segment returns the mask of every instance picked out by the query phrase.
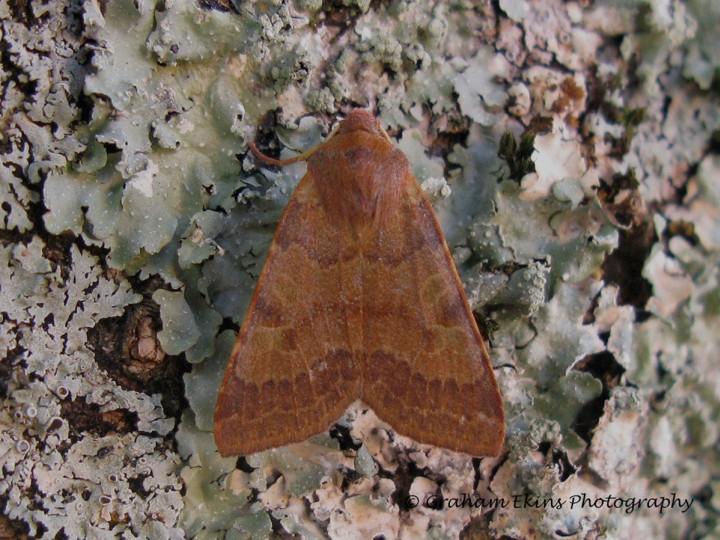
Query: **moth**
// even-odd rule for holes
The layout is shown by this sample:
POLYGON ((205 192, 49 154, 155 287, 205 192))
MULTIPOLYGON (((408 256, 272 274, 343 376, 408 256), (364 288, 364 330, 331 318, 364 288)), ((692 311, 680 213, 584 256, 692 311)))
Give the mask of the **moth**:
POLYGON ((214 419, 215 442, 221 455, 244 455, 297 442, 324 431, 357 399, 370 407, 396 431, 417 441, 477 456, 497 456, 503 443, 505 426, 503 404, 488 355, 436 217, 407 160, 368 110, 352 110, 326 142, 295 158, 279 161, 259 155, 266 161, 281 166, 304 159, 308 170, 291 196, 279 224, 221 384, 214 419))

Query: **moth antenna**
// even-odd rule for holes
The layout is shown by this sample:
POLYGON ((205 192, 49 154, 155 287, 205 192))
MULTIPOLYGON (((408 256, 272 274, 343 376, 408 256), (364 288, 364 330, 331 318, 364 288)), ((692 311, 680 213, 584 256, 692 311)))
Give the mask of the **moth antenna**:
POLYGON ((338 123, 331 131, 325 141, 322 142, 296 156, 284 160, 280 160, 267 156, 258 149, 254 142, 250 142, 249 146, 255 156, 259 159, 267 164, 282 167, 298 162, 305 161, 329 140, 335 135, 341 125, 338 123))
POLYGON ((379 125, 378 128, 379 126, 380 131, 385 138, 391 143, 394 144, 394 143, 384 128, 381 128, 383 127, 379 125))
POLYGON ((266 164, 282 167, 294 163, 307 160, 319 145, 294 157, 282 160, 276 159, 266 155, 257 148, 254 142, 250 142, 249 146, 255 156, 266 164))

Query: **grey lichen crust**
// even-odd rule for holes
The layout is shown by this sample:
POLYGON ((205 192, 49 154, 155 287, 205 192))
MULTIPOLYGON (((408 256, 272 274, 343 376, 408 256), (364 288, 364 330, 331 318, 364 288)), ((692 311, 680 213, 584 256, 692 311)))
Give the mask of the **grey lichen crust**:
MULTIPOLYGON (((703 0, 561 2, 557 0, 449 1, 192 1, 28 2, 24 8, 0 0, 3 82, 0 175, 0 430, 0 498, 6 518, 0 525, 43 538, 267 538, 279 533, 311 538, 599 538, 718 536, 718 336, 720 332, 720 191, 718 3, 703 0), (259 168, 247 150, 255 138, 288 156, 317 144, 350 105, 371 107, 404 152, 434 205, 479 322, 488 338, 507 413, 507 438, 502 456, 481 460, 414 443, 358 403, 328 432, 306 442, 237 459, 220 459, 211 434, 215 396, 236 332, 228 328, 241 323, 281 210, 304 171, 302 163, 279 170, 259 168), (141 304, 154 304, 155 322, 143 325, 135 351, 143 360, 190 363, 184 378, 187 408, 176 420, 158 395, 128 388, 87 336, 141 304), (691 507, 660 510, 648 503, 665 497, 692 501, 691 507)), ((117 366, 130 361, 116 352, 117 366)))
POLYGON ((0 491, 5 495, 5 513, 9 518, 25 521, 31 536, 54 538, 61 530, 67 538, 113 538, 124 529, 142 537, 182 537, 173 525, 183 505, 176 470, 180 462, 176 454, 166 449, 162 438, 172 430, 175 421, 164 416, 159 396, 126 390, 113 381, 94 359, 94 351, 88 348, 88 329, 104 318, 119 316, 125 307, 140 300, 127 281, 106 278, 96 259, 73 246, 70 251, 72 272, 67 276, 43 256, 44 243, 36 235, 28 242, 0 247, 0 302, 3 312, 1 347, 8 374, 5 405, 0 411, 3 435, 0 439, 0 453, 3 457, 0 491), (95 410, 111 419, 117 413, 136 417, 135 433, 77 434, 78 414, 72 412, 72 403, 82 403, 81 411, 95 410))

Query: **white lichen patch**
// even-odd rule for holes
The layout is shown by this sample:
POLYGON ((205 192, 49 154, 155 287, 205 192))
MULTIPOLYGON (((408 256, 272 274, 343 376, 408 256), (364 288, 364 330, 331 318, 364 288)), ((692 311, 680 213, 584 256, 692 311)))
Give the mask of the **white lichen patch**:
POLYGON ((594 433, 589 453, 588 465, 616 489, 626 489, 630 487, 627 483, 633 478, 644 454, 643 437, 638 436, 647 428, 647 405, 635 390, 618 387, 609 400, 605 402, 605 410, 594 433))
POLYGON ((720 176, 720 158, 714 155, 705 157, 700 163, 697 173, 688 183, 688 191, 684 205, 671 207, 667 213, 667 217, 676 221, 685 221, 693 224, 693 229, 703 247, 709 250, 720 250, 720 184, 718 180, 720 176))
POLYGON ((668 256, 660 249, 656 249, 651 255, 644 269, 644 276, 657 287, 655 293, 648 303, 648 309, 655 312, 664 317, 669 317, 675 312, 677 308, 691 296, 694 290, 694 286, 692 278, 684 272, 680 263, 675 259, 668 256))
POLYGON ((583 193, 578 183, 586 171, 585 161, 580 153, 580 146, 576 140, 563 140, 563 136, 558 132, 545 135, 538 135, 535 139, 535 151, 532 156, 535 167, 535 173, 530 173, 522 179, 522 184, 523 191, 520 196, 526 200, 530 200, 549 195, 552 189, 561 182, 575 181, 576 189, 572 190, 568 187, 563 189, 561 185, 555 192, 556 197, 561 200, 567 200, 573 202, 577 205, 583 197, 583 193))
POLYGON ((181 507, 180 484, 175 471, 180 460, 163 444, 175 421, 164 416, 158 395, 146 395, 121 388, 100 368, 87 344, 87 331, 103 318, 120 316, 126 305, 140 301, 127 282, 105 278, 95 258, 73 247, 70 252, 73 271, 68 280, 42 256, 43 242, 36 237, 31 242, 0 250, 0 301, 6 345, 14 354, 5 358, 11 373, 2 410, 0 452, 5 461, 0 478, 0 491, 6 499, 6 515, 26 523, 32 536, 54 539, 58 533, 70 539, 117 537, 131 534, 137 537, 182 538, 175 525, 181 507), (77 429, 74 410, 109 417, 119 414, 135 417, 135 428, 128 433, 110 432, 103 436, 77 429), (34 289, 28 290, 27 284, 34 281, 34 289))

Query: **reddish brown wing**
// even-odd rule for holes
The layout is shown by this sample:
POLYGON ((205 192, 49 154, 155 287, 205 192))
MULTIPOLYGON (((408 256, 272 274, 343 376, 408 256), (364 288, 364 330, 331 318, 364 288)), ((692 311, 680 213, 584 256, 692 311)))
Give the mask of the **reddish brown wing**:
MULTIPOLYGON (((379 201, 376 222, 363 243, 363 333, 364 337, 363 400, 399 433, 419 441, 479 456, 498 455, 504 438, 504 415, 502 402, 489 357, 469 307, 460 281, 431 206, 407 166, 387 168, 401 177, 385 180, 398 186, 391 200, 379 201)), ((404 157, 395 152, 393 158, 405 162, 404 157)))
POLYGON ((505 435, 502 403, 489 360, 431 206, 417 184, 402 153, 394 148, 368 112, 351 113, 336 135, 309 156, 309 171, 294 193, 281 222, 222 383, 215 415, 215 437, 221 455, 243 454, 300 441, 327 428, 354 399, 362 398, 400 433, 423 442, 477 455, 497 455, 505 435))
POLYGON ((231 356, 220 390, 215 413, 215 439, 221 455, 240 455, 301 441, 328 428, 358 396, 360 375, 355 360, 361 340, 353 333, 353 324, 359 327, 360 278, 358 245, 336 228, 327 226, 329 221, 320 202, 315 179, 308 172, 293 193, 277 231, 257 287, 231 356))

